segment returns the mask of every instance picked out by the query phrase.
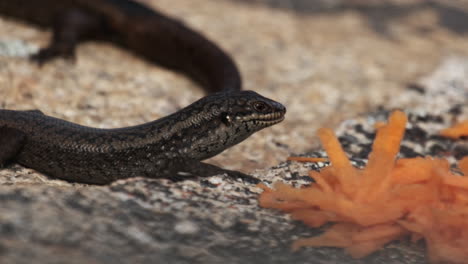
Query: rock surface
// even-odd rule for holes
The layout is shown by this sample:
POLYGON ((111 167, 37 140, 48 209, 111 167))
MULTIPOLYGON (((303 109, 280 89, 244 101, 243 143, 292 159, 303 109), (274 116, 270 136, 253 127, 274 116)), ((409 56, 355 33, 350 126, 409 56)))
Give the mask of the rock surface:
MULTIPOLYGON (((109 186, 90 186, 50 180, 18 165, 1 171, 0 204, 0 256, 3 263, 28 263, 32 260, 41 263, 261 263, 425 263, 424 245, 404 241, 392 243, 383 249, 361 260, 353 260, 341 250, 327 248, 307 249, 294 253, 288 249, 295 238, 316 235, 321 230, 313 230, 277 212, 259 208, 256 200, 261 190, 255 186, 220 176, 174 183, 167 180, 157 180, 136 178, 116 182, 109 186)), ((408 111, 410 116, 405 138, 401 150, 401 156, 433 155, 446 157, 452 162, 468 154, 468 145, 466 140, 453 141, 436 136, 438 130, 449 125, 455 120, 468 119, 467 90, 446 83, 464 83, 468 78, 468 59, 454 59, 445 63, 433 74, 425 79, 427 83, 423 93, 407 94, 419 100, 434 93, 444 102, 452 102, 454 106, 444 112, 436 111, 421 104, 412 106, 419 110, 408 111), (460 69, 463 75, 452 74, 452 67, 460 69)), ((373 137, 373 122, 385 119, 387 112, 382 110, 343 122, 338 129, 341 142, 357 164, 362 163, 370 150, 370 144, 373 137)), ((298 185, 311 184, 306 172, 324 165, 285 162, 268 170, 257 171, 254 175, 267 184, 280 180, 298 185)), ((319 151, 308 155, 324 155, 319 151)))
MULTIPOLYGON (((321 154, 313 132, 318 127, 339 125, 336 130, 347 151, 358 164, 366 158, 373 135, 373 122, 385 119, 388 109, 403 108, 411 115, 401 156, 430 155, 444 156, 452 162, 468 154, 467 140, 453 141, 437 137, 437 131, 457 121, 468 119, 468 77, 467 12, 463 6, 448 5, 445 1, 416 1, 407 2, 387 1, 385 5, 354 0, 352 5, 339 1, 322 0, 312 6, 309 1, 242 0, 223 1, 205 0, 203 5, 193 1, 145 0, 151 5, 180 18, 218 42, 236 58, 244 76, 246 89, 254 89, 287 105, 289 115, 284 123, 263 131, 246 142, 215 158, 212 162, 245 171, 277 165, 270 169, 258 170, 252 173, 268 184, 280 179, 298 185, 311 184, 306 172, 318 165, 281 162, 292 153, 321 154), (357 114, 371 109, 371 114, 357 114)), ((319 233, 277 212, 259 208, 256 199, 261 190, 255 186, 220 176, 173 183, 166 180, 134 179, 119 181, 107 186, 90 186, 54 180, 31 170, 16 165, 0 171, 0 263, 235 263, 425 263, 424 244, 413 245, 406 241, 396 242, 362 260, 353 260, 341 250, 328 248, 306 249, 293 253, 289 248, 294 238, 311 236, 319 233)), ((46 113, 91 126, 114 127, 135 124, 158 118, 176 110, 201 96, 201 90, 180 76, 145 63, 129 54, 108 45, 92 43, 80 47, 76 64, 58 60, 39 69, 24 58, 46 43, 49 35, 30 26, 9 20, 0 20, 0 95, 2 107, 16 109, 38 108, 46 113)))

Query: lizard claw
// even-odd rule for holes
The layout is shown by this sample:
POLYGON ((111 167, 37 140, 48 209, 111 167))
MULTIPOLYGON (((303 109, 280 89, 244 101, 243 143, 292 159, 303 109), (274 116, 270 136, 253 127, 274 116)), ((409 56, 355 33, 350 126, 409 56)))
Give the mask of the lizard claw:
POLYGON ((243 181, 244 182, 252 184, 256 184, 260 183, 260 181, 259 179, 247 174, 237 171, 226 171, 227 176, 234 179, 239 179, 243 181))
POLYGON ((72 62, 72 63, 76 62, 74 49, 64 48, 66 49, 60 48, 57 46, 52 46, 50 47, 44 48, 40 50, 36 53, 31 55, 30 58, 31 61, 36 62, 39 66, 43 66, 46 63, 58 57, 62 57, 72 62))

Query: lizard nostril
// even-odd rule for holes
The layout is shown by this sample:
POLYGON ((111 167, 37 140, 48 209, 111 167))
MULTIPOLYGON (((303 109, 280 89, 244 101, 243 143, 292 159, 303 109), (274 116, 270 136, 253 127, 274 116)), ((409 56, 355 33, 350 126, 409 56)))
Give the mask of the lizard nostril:
POLYGON ((286 112, 286 107, 279 103, 278 102, 275 106, 277 111, 282 113, 284 115, 286 112))

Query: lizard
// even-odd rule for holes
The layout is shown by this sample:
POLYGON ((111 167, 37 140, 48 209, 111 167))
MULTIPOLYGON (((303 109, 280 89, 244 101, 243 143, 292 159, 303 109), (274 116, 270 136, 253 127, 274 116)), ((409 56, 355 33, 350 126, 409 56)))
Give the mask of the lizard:
POLYGON ((0 14, 24 20, 40 26, 53 27, 53 35, 50 45, 31 56, 32 60, 42 64, 56 57, 74 57, 75 48, 80 42, 90 40, 103 40, 112 42, 134 52, 144 58, 160 65, 186 74, 207 90, 208 95, 172 114, 154 121, 130 127, 101 129, 84 126, 46 115, 38 110, 0 110, 0 164, 4 166, 15 162, 50 176, 68 181, 92 184, 108 184, 119 179, 140 176, 154 178, 166 178, 177 180, 195 176, 209 176, 223 173, 253 182, 259 181, 255 178, 237 171, 226 170, 203 161, 242 141, 259 130, 281 122, 285 118, 286 109, 282 104, 262 96, 255 92, 241 90, 241 78, 236 65, 230 56, 207 38, 176 20, 136 2, 125 0, 50 0, 46 1, 17 0, 0 2, 0 14), (39 7, 45 3, 49 4, 47 8, 39 7))

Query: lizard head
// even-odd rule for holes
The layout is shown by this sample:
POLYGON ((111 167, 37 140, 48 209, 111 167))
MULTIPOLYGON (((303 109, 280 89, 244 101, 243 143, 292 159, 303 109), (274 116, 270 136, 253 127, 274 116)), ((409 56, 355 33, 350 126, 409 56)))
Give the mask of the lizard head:
POLYGON ((215 107, 212 112, 214 116, 217 116, 224 126, 233 130, 237 133, 241 132, 251 134, 262 129, 278 123, 282 121, 286 112, 286 108, 280 103, 264 97, 253 91, 240 91, 242 92, 230 93, 218 110, 215 107))
POLYGON ((281 104, 270 99, 264 97, 253 91, 236 91, 238 92, 220 93, 206 96, 193 104, 190 108, 201 109, 193 118, 191 123, 193 128, 197 128, 195 132, 198 136, 191 143, 191 158, 203 159, 211 157, 223 151, 229 147, 239 143, 254 133, 262 129, 281 122, 284 118, 287 109, 281 104), (197 125, 193 126, 194 122, 197 125))

